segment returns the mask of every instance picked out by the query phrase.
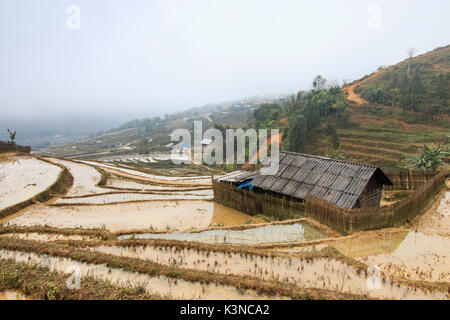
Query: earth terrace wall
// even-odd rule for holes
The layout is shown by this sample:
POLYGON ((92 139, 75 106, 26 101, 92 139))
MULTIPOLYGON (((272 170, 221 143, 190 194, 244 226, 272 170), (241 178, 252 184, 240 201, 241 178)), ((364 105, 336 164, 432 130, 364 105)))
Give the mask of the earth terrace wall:
POLYGON ((29 146, 24 146, 18 145, 14 143, 9 143, 1 141, 0 142, 0 153, 13 152, 31 153, 31 147, 29 146))
POLYGON ((246 213, 253 216, 259 214, 261 214, 272 217, 278 220, 282 220, 303 217, 305 216, 305 207, 303 203, 290 201, 284 198, 280 198, 265 194, 261 194, 245 190, 237 189, 237 187, 225 182, 220 182, 213 180, 213 184, 214 200, 219 203, 224 205, 246 213))
MULTIPOLYGON (((350 210, 341 208, 324 200, 312 196, 308 196, 305 202, 306 212, 306 216, 314 219, 320 223, 324 224, 345 235, 360 231, 384 228, 398 226, 409 222, 419 214, 426 206, 432 197, 438 193, 445 185, 445 179, 449 172, 434 173, 432 178, 426 173, 421 177, 429 179, 412 192, 408 197, 388 206, 369 208, 361 208, 350 210)), ((400 183, 405 186, 415 179, 409 179, 407 184, 400 183)), ((420 175, 415 175, 419 179, 420 175)))

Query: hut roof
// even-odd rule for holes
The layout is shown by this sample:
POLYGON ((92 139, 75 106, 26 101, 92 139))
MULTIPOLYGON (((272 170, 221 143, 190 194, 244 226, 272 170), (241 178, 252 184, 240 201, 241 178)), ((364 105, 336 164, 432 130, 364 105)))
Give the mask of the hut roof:
POLYGON ((230 173, 229 173, 217 178, 216 180, 218 181, 225 182, 235 182, 239 183, 250 180, 260 174, 256 171, 235 171, 230 173))
POLYGON ((388 177, 376 166, 369 165, 336 160, 324 157, 288 152, 280 152, 279 164, 279 168, 276 174, 272 175, 258 175, 252 180, 252 185, 259 188, 281 194, 304 200, 308 194, 321 198, 337 205, 343 208, 353 208, 372 176, 375 176, 381 184, 392 184, 388 177))

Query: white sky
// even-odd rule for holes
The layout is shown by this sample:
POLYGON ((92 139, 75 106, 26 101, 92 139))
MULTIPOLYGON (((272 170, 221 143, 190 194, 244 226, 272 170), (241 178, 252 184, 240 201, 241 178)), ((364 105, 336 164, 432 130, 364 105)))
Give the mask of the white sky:
POLYGON ((128 118, 161 115, 205 104, 260 94, 289 93, 309 88, 314 76, 320 74, 331 80, 355 79, 371 72, 381 65, 394 64, 404 59, 408 48, 414 46, 421 53, 449 44, 450 18, 450 1, 444 0, 415 1, 411 0, 382 1, 346 0, 301 1, 297 0, 185 0, 0 0, 0 105, 2 117, 37 117, 50 113, 57 114, 96 114, 107 113, 128 118), (81 9, 81 27, 78 31, 67 28, 67 7, 73 4, 81 9), (381 29, 367 28, 369 16, 368 8, 374 4, 380 7, 381 29))

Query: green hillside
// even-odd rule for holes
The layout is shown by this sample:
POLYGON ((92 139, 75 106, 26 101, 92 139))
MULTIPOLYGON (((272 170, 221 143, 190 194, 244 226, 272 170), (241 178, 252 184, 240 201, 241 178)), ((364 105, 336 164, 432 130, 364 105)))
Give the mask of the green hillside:
POLYGON ((352 113, 347 122, 339 122, 330 117, 323 118, 322 123, 311 136, 308 144, 303 151, 322 155, 326 154, 341 153, 348 160, 370 163, 385 167, 396 167, 401 159, 418 153, 425 144, 435 144, 447 146, 450 132, 449 110, 450 84, 450 46, 446 46, 388 67, 354 82, 342 90, 347 96, 352 113), (335 135, 329 135, 329 126, 336 127, 335 135), (354 88, 354 95, 348 95, 348 88, 354 88), (333 145, 339 145, 338 151, 333 150, 333 145))

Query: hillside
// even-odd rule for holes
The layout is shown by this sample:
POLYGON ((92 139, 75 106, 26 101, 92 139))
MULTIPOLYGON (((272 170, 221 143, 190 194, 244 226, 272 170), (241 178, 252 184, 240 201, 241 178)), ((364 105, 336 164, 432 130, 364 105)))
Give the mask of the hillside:
POLYGON ((449 112, 450 46, 446 46, 401 62, 395 65, 381 68, 377 71, 341 88, 337 86, 329 86, 326 79, 320 76, 314 79, 313 90, 277 100, 251 100, 213 105, 164 116, 131 121, 94 138, 64 146, 41 150, 39 153, 81 159, 104 159, 117 158, 164 152, 171 150, 166 145, 170 143, 169 133, 178 128, 193 129, 193 121, 202 121, 204 130, 214 126, 219 128, 232 127, 279 128, 283 136, 283 146, 285 150, 337 157, 352 161, 369 163, 385 167, 396 167, 401 159, 418 153, 424 144, 448 144, 448 135, 450 131, 449 112))
POLYGON ((202 121, 202 126, 203 130, 213 127, 217 124, 224 126, 237 127, 241 128, 247 126, 247 119, 251 118, 257 104, 251 100, 240 102, 230 102, 231 105, 223 104, 213 105, 209 105, 202 108, 195 108, 174 114, 166 114, 164 118, 158 117, 132 120, 117 127, 85 140, 64 145, 44 148, 36 151, 37 154, 53 156, 58 156, 79 159, 100 159, 121 158, 143 154, 169 152, 170 148, 167 145, 171 142, 170 137, 170 133, 177 129, 182 128, 192 130, 194 125, 194 121, 202 121))
MULTIPOLYGON (((347 159, 357 161, 365 162, 387 167, 396 166, 400 159, 417 153, 424 144, 447 144, 450 130, 449 116, 450 66, 450 46, 446 46, 382 69, 370 75, 364 77, 344 87, 343 91, 349 102, 353 112, 345 124, 336 123, 336 130, 341 151, 347 159)), ((326 134, 325 123, 314 135, 308 151, 317 154, 324 154, 332 143, 332 138, 326 134)))

